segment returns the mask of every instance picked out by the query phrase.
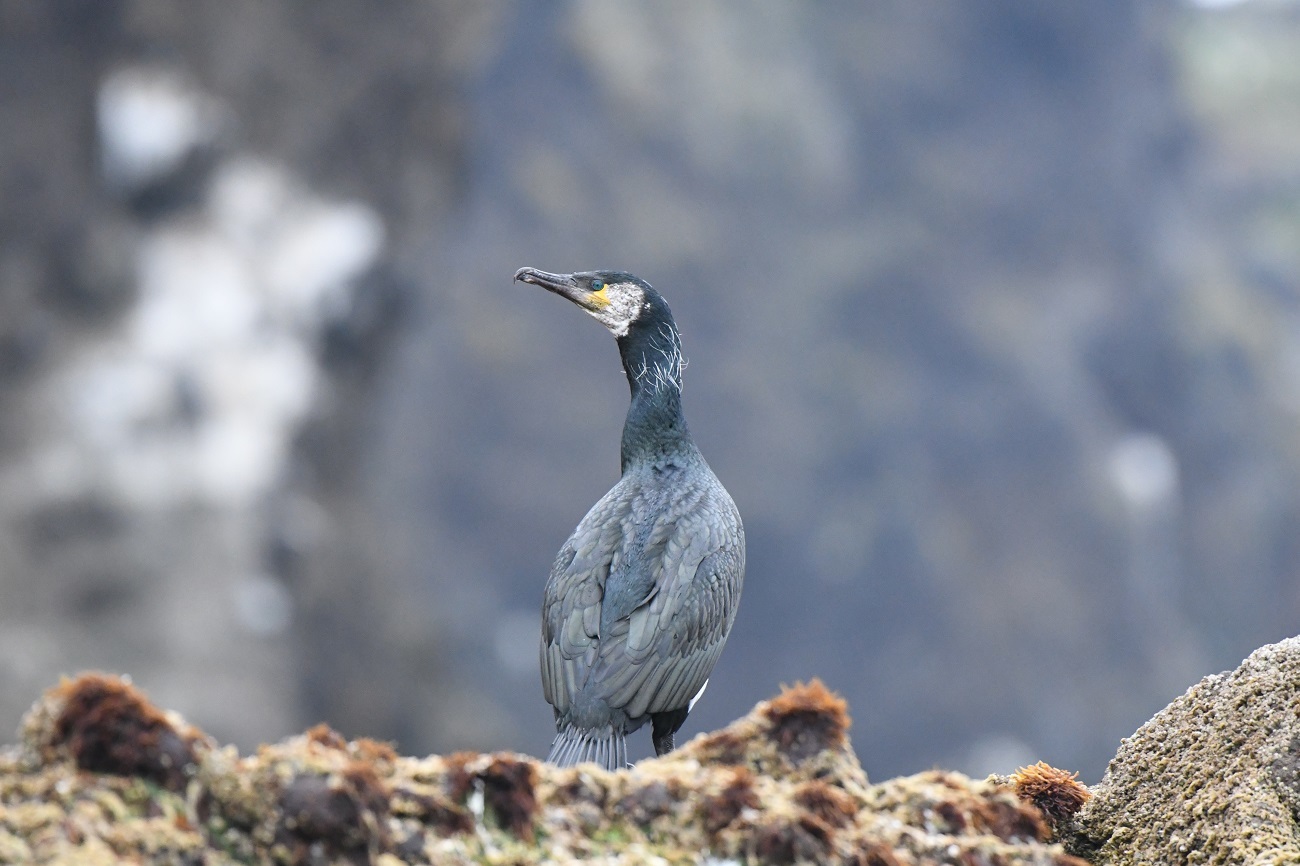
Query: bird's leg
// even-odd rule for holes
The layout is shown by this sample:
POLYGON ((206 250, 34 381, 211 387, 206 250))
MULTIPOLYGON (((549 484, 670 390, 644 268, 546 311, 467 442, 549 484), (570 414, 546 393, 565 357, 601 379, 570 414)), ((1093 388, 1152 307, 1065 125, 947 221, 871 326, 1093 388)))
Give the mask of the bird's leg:
POLYGON ((684 722, 688 712, 686 708, 651 715, 652 727, 652 740, 657 756, 666 755, 674 749, 675 745, 674 735, 684 722))

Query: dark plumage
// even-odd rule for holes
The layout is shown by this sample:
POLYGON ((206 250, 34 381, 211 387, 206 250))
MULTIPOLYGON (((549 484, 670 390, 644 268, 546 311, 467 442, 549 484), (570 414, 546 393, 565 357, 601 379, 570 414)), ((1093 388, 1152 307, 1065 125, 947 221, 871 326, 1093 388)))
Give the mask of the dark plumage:
POLYGON ((603 271, 558 275, 523 267, 514 279, 542 286, 582 307, 615 334, 632 395, 621 439, 621 479, 580 522, 558 554, 546 585, 542 615, 541 670, 544 695, 554 709, 557 732, 548 760, 563 767, 591 760, 613 770, 626 766, 626 735, 650 722, 657 756, 672 750, 676 733, 706 684, 733 624, 742 588, 745 552, 743 527, 735 505, 691 439, 681 408, 681 341, 666 301, 645 282, 627 273, 603 271))

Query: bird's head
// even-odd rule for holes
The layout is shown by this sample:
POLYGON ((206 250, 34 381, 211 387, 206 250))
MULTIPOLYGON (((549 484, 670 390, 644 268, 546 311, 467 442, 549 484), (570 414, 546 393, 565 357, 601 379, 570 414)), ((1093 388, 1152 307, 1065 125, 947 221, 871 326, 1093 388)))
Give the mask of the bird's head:
POLYGON ((540 286, 572 301, 599 321, 617 337, 625 337, 634 325, 667 318, 671 323, 671 316, 663 299, 648 283, 628 273, 615 271, 593 271, 568 274, 554 274, 526 267, 516 271, 515 280, 540 286))

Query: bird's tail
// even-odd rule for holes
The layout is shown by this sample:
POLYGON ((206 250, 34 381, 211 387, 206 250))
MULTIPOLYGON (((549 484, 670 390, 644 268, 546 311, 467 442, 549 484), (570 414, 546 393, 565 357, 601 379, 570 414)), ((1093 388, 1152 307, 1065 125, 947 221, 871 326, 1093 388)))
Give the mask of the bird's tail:
POLYGON ((566 724, 557 734, 546 760, 560 767, 567 767, 586 762, 594 762, 611 771, 625 769, 628 765, 625 732, 611 728, 583 729, 566 724))

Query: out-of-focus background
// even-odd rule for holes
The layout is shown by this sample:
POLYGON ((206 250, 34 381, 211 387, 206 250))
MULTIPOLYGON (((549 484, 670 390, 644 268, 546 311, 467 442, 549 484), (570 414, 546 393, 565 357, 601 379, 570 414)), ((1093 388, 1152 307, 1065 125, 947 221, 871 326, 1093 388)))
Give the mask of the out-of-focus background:
POLYGON ((1300 616, 1300 4, 1271 0, 1203 5, 1165 0, 828 3, 472 0, 374 5, 353 0, 0 0, 0 731, 11 731, 41 689, 84 667, 121 671, 220 740, 248 748, 324 719, 348 735, 394 739, 404 752, 546 748, 553 729, 537 680, 539 595, 554 553, 585 510, 615 481, 626 388, 609 335, 568 303, 510 279, 516 268, 633 270, 673 303, 690 362, 684 399, 695 437, 745 515, 749 573, 736 629, 686 735, 724 724, 787 682, 819 676, 850 699, 855 749, 875 778, 942 765, 980 775, 1042 758, 1096 781, 1120 739, 1203 675, 1231 667, 1256 646, 1297 633, 1300 616))

